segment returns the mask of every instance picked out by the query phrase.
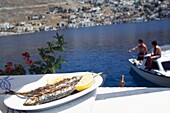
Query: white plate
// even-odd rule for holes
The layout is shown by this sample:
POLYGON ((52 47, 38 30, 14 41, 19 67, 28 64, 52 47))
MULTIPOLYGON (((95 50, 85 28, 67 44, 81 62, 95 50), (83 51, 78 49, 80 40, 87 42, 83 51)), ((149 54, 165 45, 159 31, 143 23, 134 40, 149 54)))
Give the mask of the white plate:
MULTIPOLYGON (((43 104, 39 105, 31 106, 23 106, 23 103, 27 100, 24 98, 20 97, 16 95, 6 95, 4 101, 5 105, 10 108, 18 110, 39 110, 50 108, 58 105, 63 104, 70 101, 80 97, 92 91, 101 85, 103 80, 101 76, 98 76, 94 78, 94 84, 89 88, 85 90, 72 95, 66 97, 58 100, 43 104)), ((38 87, 42 86, 46 84, 47 78, 49 78, 50 75, 44 75, 41 79, 36 82, 32 83, 29 84, 22 87, 21 89, 17 90, 19 92, 26 91, 37 88, 38 87)), ((78 76, 84 74, 85 74, 85 72, 81 72, 79 73, 74 73, 66 74, 64 75, 73 76, 78 76)), ((53 77, 62 75, 64 74, 54 74, 52 75, 53 77)))

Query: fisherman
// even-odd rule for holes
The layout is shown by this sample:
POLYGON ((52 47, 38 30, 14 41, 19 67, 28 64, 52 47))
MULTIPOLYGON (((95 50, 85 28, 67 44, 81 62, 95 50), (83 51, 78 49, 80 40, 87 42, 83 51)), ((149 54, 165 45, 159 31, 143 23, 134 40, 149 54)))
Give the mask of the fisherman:
POLYGON ((141 64, 142 60, 143 62, 144 56, 145 55, 146 55, 148 51, 147 46, 144 44, 142 39, 138 39, 138 43, 137 46, 129 50, 128 53, 129 53, 138 49, 139 49, 138 57, 137 60, 139 60, 141 64))

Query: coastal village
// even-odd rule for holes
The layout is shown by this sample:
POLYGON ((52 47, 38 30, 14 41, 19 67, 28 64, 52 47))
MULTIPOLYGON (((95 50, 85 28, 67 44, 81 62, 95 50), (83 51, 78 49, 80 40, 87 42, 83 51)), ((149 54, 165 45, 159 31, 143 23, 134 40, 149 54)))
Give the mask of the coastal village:
MULTIPOLYGON (((129 23, 142 22, 146 22, 154 20, 164 20, 170 18, 170 0, 64 0, 60 1, 54 1, 58 3, 47 3, 29 6, 7 7, 0 6, 0 16, 1 14, 0 23, 0 36, 5 35, 17 34, 28 33, 57 30, 61 29, 78 28, 84 27, 97 26, 115 24, 129 23), (15 20, 3 18, 7 15, 6 12, 10 12, 11 10, 15 11, 16 10, 18 14, 17 19, 15 20), (21 13, 17 10, 27 8, 24 15, 20 14, 21 13), (31 13, 29 12, 30 8, 33 9, 31 13), (33 11, 38 9, 39 7, 39 11, 33 11), (40 9, 45 8, 42 10, 40 9)), ((10 13, 8 17, 12 16, 10 13)), ((15 19, 15 16, 12 17, 15 19)))
MULTIPOLYGON (((4 61, 9 60, 5 65, 5 71, 0 70, 0 94, 0 113, 85 113, 144 113, 170 113, 170 106, 169 102, 170 98, 170 57, 169 42, 170 25, 169 21, 170 17, 170 0, 0 0, 0 37, 2 46, 1 61, 2 66, 4 61), (61 65, 65 62, 60 53, 58 59, 50 54, 53 53, 62 52, 63 48, 62 47, 65 43, 63 35, 60 36, 57 32, 55 37, 58 41, 47 42, 48 46, 44 46, 45 38, 40 38, 45 35, 41 32, 88 27, 120 24, 137 23, 141 22, 148 22, 144 27, 145 31, 141 32, 141 26, 135 27, 135 31, 132 36, 127 29, 131 29, 131 27, 126 28, 126 33, 122 27, 117 30, 120 34, 123 34, 121 39, 111 32, 112 36, 107 32, 103 32, 110 35, 99 37, 102 34, 87 36, 84 32, 80 37, 89 40, 82 40, 75 38, 76 32, 68 41, 71 43, 64 57, 67 59, 66 64, 69 66, 70 70, 66 72, 56 72, 56 69, 60 69, 61 65), (165 41, 165 47, 161 46, 162 52, 161 56, 157 54, 153 54, 159 58, 152 62, 154 65, 151 70, 146 70, 145 67, 146 59, 142 63, 135 58, 136 53, 128 56, 126 50, 134 43, 137 32, 140 31, 147 41, 158 39, 163 45, 165 41), (20 62, 20 59, 14 60, 14 65, 11 61, 15 58, 12 57, 18 58, 17 54, 24 50, 29 51, 21 54, 24 60, 28 64, 30 73, 28 76, 15 76, 16 74, 9 74, 10 72, 14 72, 13 66, 17 67, 15 71, 19 73, 18 69, 25 73, 27 72, 22 66, 22 61, 20 62), (38 49, 40 57, 36 57, 37 53, 33 55, 37 61, 32 61, 28 52, 30 52, 39 45, 37 41, 44 45, 38 49), (37 36, 29 35, 22 39, 27 39, 25 40, 20 40, 20 38, 9 38, 4 35, 26 34, 24 33, 35 33, 37 36), (157 84, 157 86, 137 86, 133 87, 133 83, 137 84, 138 80, 146 84, 147 84, 144 79, 149 82, 157 84), (152 26, 149 21, 163 21, 164 19, 166 23, 161 22, 157 25, 152 26), (130 73, 131 68, 137 76, 136 77, 132 76, 128 77, 130 73), (149 31, 151 28, 146 28, 149 26, 160 29, 149 31), (89 67, 86 69, 93 72, 82 72, 87 70, 80 66, 89 67), (122 75, 120 81, 119 80, 120 75, 116 72, 121 72, 122 75), (119 87, 114 87, 117 82, 117 80, 119 83, 119 87), (102 85, 107 81, 109 85, 102 85), (126 64, 128 58, 130 63, 131 64, 126 64), (128 71, 120 70, 127 68, 128 71), (96 44, 95 39, 99 39, 96 44), (15 64, 15 61, 20 63, 20 64, 15 64), (98 71, 101 73, 96 73, 93 71, 98 71), (34 71, 37 72, 35 77, 34 71), (53 70, 53 74, 49 72, 53 70), (143 79, 139 77, 140 75, 143 79), (94 39, 90 38, 95 37, 94 39)), ((157 44, 151 44, 155 47, 152 53, 156 53, 157 44)), ((149 53, 145 56, 151 59, 147 55, 153 55, 149 53)), ((114 31, 111 26, 111 31, 114 31)), ((110 32, 110 29, 105 29, 110 32)), ((20 37, 24 36, 16 36, 20 37)))

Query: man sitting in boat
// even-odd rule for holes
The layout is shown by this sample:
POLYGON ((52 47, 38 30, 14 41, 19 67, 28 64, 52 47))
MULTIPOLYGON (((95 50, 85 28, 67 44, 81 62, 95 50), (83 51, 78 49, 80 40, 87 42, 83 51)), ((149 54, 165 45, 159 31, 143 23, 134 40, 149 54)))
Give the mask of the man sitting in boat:
POLYGON ((160 46, 158 46, 157 41, 152 41, 151 43, 154 49, 153 51, 153 55, 147 57, 147 61, 146 64, 147 62, 146 69, 151 70, 152 66, 151 68, 152 64, 152 61, 157 59, 161 57, 161 54, 162 50, 160 46))
POLYGON ((143 60, 144 59, 144 55, 146 55, 148 51, 147 46, 144 44, 142 39, 138 39, 138 45, 135 47, 129 50, 128 53, 129 53, 138 49, 139 49, 139 52, 137 60, 139 60, 140 64, 143 60))

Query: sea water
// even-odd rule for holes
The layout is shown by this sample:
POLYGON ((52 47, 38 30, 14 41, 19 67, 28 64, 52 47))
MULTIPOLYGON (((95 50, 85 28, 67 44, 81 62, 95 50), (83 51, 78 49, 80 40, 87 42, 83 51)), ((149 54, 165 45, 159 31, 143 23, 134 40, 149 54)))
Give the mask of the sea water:
POLYGON ((33 60, 37 59, 38 55, 37 48, 44 47, 46 46, 46 42, 53 40, 52 35, 53 37, 57 31, 60 35, 64 35, 65 40, 67 43, 64 48, 65 48, 64 52, 62 53, 62 57, 68 62, 63 65, 61 70, 57 70, 57 73, 80 72, 84 71, 97 72, 103 72, 102 76, 104 81, 102 86, 107 87, 114 87, 118 86, 122 74, 125 78, 125 86, 127 87, 144 86, 148 87, 152 86, 148 83, 146 83, 142 80, 137 81, 132 75, 136 73, 130 73, 131 68, 128 59, 137 55, 138 51, 130 53, 127 52, 128 50, 137 45, 138 38, 142 38, 150 50, 152 48, 151 43, 155 39, 159 45, 166 45, 170 44, 170 20, 166 20, 164 21, 155 21, 142 23, 122 24, 101 26, 73 29, 67 29, 49 32, 40 32, 29 34, 18 35, 8 36, 1 36, 0 39, 0 69, 3 69, 5 63, 9 61, 16 62, 24 63, 24 61, 21 54, 26 51, 30 53, 33 60))

